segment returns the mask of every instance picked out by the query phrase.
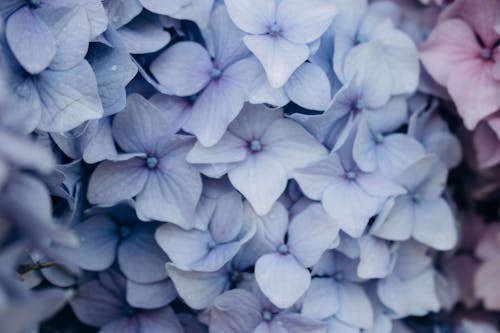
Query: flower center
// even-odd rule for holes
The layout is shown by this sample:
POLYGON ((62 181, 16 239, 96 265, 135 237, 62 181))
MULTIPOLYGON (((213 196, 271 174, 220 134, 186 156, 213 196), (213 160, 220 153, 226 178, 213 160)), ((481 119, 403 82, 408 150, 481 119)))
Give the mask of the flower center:
POLYGON ((491 59, 492 55, 492 50, 489 48, 485 47, 480 50, 480 55, 483 59, 487 60, 491 59))
POLYGON ((123 313, 126 317, 130 317, 134 315, 135 311, 130 305, 126 304, 123 307, 123 313))
POLYGON ((271 320, 273 316, 271 312, 267 310, 264 310, 262 314, 263 320, 265 321, 269 321, 271 320))
POLYGON ((347 179, 351 180, 355 180, 357 176, 356 172, 352 171, 350 171, 346 173, 346 175, 347 179))
POLYGON ((216 247, 216 243, 212 240, 208 242, 207 247, 209 250, 210 250, 216 247))
POLYGON ((412 201, 416 203, 420 202, 422 199, 422 198, 421 194, 417 193, 414 193, 412 196, 412 201))
POLYGON ((158 159, 156 157, 152 156, 148 157, 147 156, 146 162, 147 168, 152 170, 156 168, 158 164, 158 159))
POLYGON ((212 68, 211 73, 211 78, 213 79, 217 79, 221 77, 222 73, 222 71, 220 69, 216 68, 212 68))
POLYGON ((131 232, 131 230, 130 226, 125 225, 121 225, 119 229, 120 236, 123 238, 127 237, 131 232))
POLYGON ((288 252, 289 250, 287 245, 285 244, 283 244, 279 246, 277 250, 278 252, 279 253, 283 255, 288 254, 288 252))
POLYGON ((377 133, 375 136, 375 139, 376 143, 380 144, 384 141, 384 137, 381 133, 377 133))
POLYGON ((335 272, 333 276, 334 279, 339 282, 344 280, 345 278, 345 276, 343 272, 341 271, 337 271, 339 272, 335 272))
POLYGON ((281 28, 277 23, 273 23, 269 28, 269 33, 271 36, 275 36, 279 34, 281 32, 281 28))
POLYGON ((249 148, 253 153, 258 152, 262 150, 262 145, 260 141, 256 139, 249 142, 249 148))
POLYGON ((28 5, 31 7, 38 8, 40 6, 41 2, 41 0, 28 0, 28 5))
POLYGON ((235 283, 239 283, 242 282, 243 278, 243 274, 240 272, 236 271, 231 274, 231 281, 235 283))
POLYGON ((361 44, 367 42, 367 38, 364 36, 360 34, 359 33, 356 37, 355 42, 356 45, 361 44))
POLYGON ((355 109, 358 110, 362 110, 364 108, 364 104, 362 100, 357 100, 354 105, 355 109))

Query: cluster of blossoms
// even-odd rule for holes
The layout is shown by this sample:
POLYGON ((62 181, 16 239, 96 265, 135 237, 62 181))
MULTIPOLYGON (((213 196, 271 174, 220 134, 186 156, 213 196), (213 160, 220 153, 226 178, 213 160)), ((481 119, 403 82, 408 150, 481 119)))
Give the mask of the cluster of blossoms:
MULTIPOLYGON (((460 204, 462 188, 455 183, 447 186, 449 173, 462 163, 462 148, 443 116, 445 109, 439 99, 452 99, 468 130, 477 129, 465 150, 482 169, 500 163, 500 66, 500 4, 495 0, 424 1, 402 0, 5 0, 0 3, 0 256, 0 331, 9 333, 42 332, 87 333, 380 333, 443 332, 451 326, 463 333, 496 333, 489 318, 442 319, 437 313, 451 310, 459 301, 473 308, 481 301, 488 310, 500 310, 500 295, 494 280, 500 271, 500 231, 498 224, 480 225, 469 239, 460 236, 461 225, 476 226, 460 204), (484 262, 478 265, 473 253, 484 262)), ((498 187, 485 189, 480 175, 474 182, 475 192, 466 202, 485 196, 494 202, 498 187)))

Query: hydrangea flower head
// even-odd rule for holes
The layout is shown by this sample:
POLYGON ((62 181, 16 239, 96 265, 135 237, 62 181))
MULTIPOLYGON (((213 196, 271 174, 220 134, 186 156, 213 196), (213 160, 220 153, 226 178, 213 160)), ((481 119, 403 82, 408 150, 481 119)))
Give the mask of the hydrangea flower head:
POLYGON ((500 51, 498 47, 500 36, 495 27, 500 10, 500 6, 497 1, 482 0, 478 1, 462 0, 454 3, 444 12, 440 21, 425 43, 421 45, 420 52, 422 61, 429 73, 439 84, 446 86, 457 107, 458 112, 462 117, 467 128, 471 129, 475 128, 479 121, 500 109, 500 51))

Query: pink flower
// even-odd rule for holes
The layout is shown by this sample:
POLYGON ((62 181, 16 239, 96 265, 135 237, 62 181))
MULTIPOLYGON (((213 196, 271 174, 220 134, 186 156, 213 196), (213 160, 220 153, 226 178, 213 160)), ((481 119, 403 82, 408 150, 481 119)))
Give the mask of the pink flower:
POLYGON ((499 46, 500 38, 498 31, 498 18, 500 14, 500 3, 495 0, 460 0, 455 2, 446 9, 440 17, 440 22, 420 48, 421 59, 429 74, 440 84, 446 87, 464 121, 467 128, 472 129, 483 119, 500 109, 500 50, 499 46))

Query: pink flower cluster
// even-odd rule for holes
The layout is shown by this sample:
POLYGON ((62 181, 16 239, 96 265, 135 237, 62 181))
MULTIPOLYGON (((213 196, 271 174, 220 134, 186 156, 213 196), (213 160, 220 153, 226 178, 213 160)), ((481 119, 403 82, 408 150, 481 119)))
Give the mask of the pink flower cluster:
POLYGON ((446 88, 464 122, 466 128, 474 131, 473 140, 475 151, 475 166, 481 169, 497 165, 500 161, 500 2, 496 0, 457 0, 450 5, 441 13, 437 25, 420 48, 420 56, 426 70, 435 81, 446 88))

